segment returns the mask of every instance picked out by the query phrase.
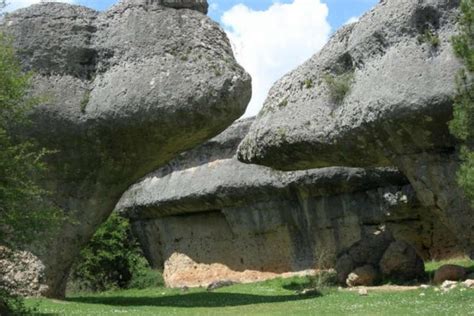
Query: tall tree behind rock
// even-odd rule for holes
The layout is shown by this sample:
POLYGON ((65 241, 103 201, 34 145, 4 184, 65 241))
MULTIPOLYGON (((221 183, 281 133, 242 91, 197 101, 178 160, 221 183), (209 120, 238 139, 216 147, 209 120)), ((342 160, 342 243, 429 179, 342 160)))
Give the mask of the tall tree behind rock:
POLYGON ((464 65, 457 78, 458 94, 455 99, 454 112, 454 118, 450 123, 450 129, 453 134, 463 142, 462 153, 463 162, 458 172, 458 183, 464 190, 469 199, 474 203, 474 0, 465 0, 461 2, 460 34, 453 38, 453 47, 457 57, 461 59, 464 65))

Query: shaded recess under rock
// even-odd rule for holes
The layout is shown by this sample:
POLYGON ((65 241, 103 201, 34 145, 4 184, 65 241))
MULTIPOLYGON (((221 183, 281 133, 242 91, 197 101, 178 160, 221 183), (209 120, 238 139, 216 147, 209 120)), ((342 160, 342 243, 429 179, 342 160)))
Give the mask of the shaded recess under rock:
POLYGON ((251 95, 250 77, 235 61, 229 41, 221 28, 201 12, 182 8, 192 8, 205 12, 207 4, 206 0, 178 1, 123 0, 106 11, 100 13, 84 7, 62 3, 43 3, 9 13, 1 20, 0 30, 11 36, 24 70, 33 70, 32 93, 44 102, 31 113, 32 125, 26 132, 35 138, 42 146, 58 152, 47 157, 49 177, 41 181, 51 193, 52 202, 64 209, 69 219, 54 239, 29 247, 45 264, 45 287, 42 294, 55 297, 63 296, 69 269, 81 248, 86 244, 99 225, 109 216, 123 192, 136 181, 185 150, 189 149, 220 133, 244 112, 251 95))
MULTIPOLYGON (((186 152, 132 186, 123 196, 117 207, 121 214, 131 219, 134 232, 138 238, 146 256, 154 268, 163 268, 166 285, 174 287, 189 286, 205 286, 219 280, 249 282, 321 267, 334 266, 338 254, 344 251, 360 240, 372 235, 384 225, 398 239, 408 241, 426 259, 456 256, 460 253, 457 241, 442 224, 420 205, 407 179, 394 168, 367 169, 334 167, 294 172, 282 172, 266 167, 241 163, 235 157, 237 147, 248 131, 254 119, 246 119, 235 123, 220 135, 192 150, 186 152)), ((387 245, 381 250, 380 259, 384 253, 387 245)))

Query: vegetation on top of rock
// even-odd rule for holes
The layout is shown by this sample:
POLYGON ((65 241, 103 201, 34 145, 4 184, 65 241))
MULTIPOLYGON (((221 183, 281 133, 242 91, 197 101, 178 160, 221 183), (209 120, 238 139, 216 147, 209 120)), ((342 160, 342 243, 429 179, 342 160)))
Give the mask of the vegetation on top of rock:
POLYGON ((332 101, 336 103, 336 104, 340 104, 344 99, 351 89, 351 85, 354 75, 352 71, 339 75, 326 74, 323 78, 329 90, 329 95, 332 101))
POLYGON ((457 78, 457 85, 458 93, 455 99, 453 119, 450 123, 450 129, 453 134, 463 142, 462 150, 462 155, 463 163, 458 172, 458 183, 464 190, 469 199, 474 203, 474 105, 474 0, 462 0, 461 5, 460 28, 460 35, 453 37, 453 47, 456 54, 461 60, 465 67, 460 72, 457 78))

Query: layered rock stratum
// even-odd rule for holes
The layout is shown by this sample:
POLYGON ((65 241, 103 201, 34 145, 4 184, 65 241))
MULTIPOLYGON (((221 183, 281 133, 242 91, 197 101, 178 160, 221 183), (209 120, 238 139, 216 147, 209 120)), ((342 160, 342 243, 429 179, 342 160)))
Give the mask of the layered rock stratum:
POLYGON ((457 94, 455 80, 461 66, 453 52, 451 39, 458 31, 457 25, 459 0, 383 0, 356 23, 345 26, 336 33, 325 47, 302 65, 279 80, 272 88, 262 110, 239 149, 238 156, 241 161, 260 164, 283 170, 291 170, 333 166, 367 167, 396 165, 409 180, 422 204, 457 236, 467 254, 474 256, 474 211, 456 182, 456 173, 459 167, 458 146, 448 130, 448 123, 452 118, 453 97, 457 94))
POLYGON ((33 71, 32 95, 40 97, 42 104, 31 113, 32 125, 26 132, 37 140, 39 144, 55 152, 47 157, 49 171, 47 179, 41 179, 42 183, 51 193, 52 202, 65 210, 68 220, 54 240, 48 242, 45 249, 33 249, 45 266, 44 277, 46 288, 42 294, 55 297, 63 296, 69 269, 80 249, 85 245, 96 229, 109 215, 122 194, 131 184, 182 152, 220 133, 244 112, 251 95, 250 76, 236 63, 228 39, 219 26, 203 14, 208 9, 206 0, 178 1, 125 0, 106 11, 100 13, 85 7, 60 3, 43 3, 5 15, 0 30, 11 36, 24 70, 33 71))
POLYGON ((376 233, 384 227, 392 232, 396 239, 408 241, 425 259, 457 256, 460 252, 457 239, 419 203, 407 179, 395 168, 378 168, 372 169, 333 167, 293 172, 277 171, 268 167, 241 163, 236 158, 237 146, 246 135, 254 119, 246 119, 235 123, 220 135, 192 150, 186 152, 144 178, 125 193, 117 206, 117 210, 132 221, 132 227, 148 260, 155 269, 164 269, 165 284, 172 287, 205 286, 217 281, 250 282, 274 277, 303 273, 319 268, 334 267, 337 256, 361 240, 376 233))

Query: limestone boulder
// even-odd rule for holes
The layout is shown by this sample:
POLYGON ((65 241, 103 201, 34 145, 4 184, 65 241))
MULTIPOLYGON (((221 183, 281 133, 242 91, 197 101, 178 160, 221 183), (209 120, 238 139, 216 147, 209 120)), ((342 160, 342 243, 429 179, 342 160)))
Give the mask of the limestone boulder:
POLYGON ((48 156, 49 177, 41 181, 52 194, 53 203, 61 207, 70 218, 56 238, 43 249, 36 246, 34 250, 46 266, 45 277, 49 289, 43 294, 59 297, 63 295, 69 269, 77 253, 113 209, 123 192, 133 183, 180 153, 220 133, 243 113, 250 98, 251 88, 250 78, 236 62, 227 37, 217 24, 201 13, 207 5, 205 1, 170 1, 124 0, 101 14, 85 7, 60 3, 43 3, 9 14, 1 21, 0 30, 11 36, 24 69, 33 71, 32 94, 41 98, 42 104, 31 113, 32 126, 24 132, 32 136, 43 146, 57 153, 48 156), (197 9, 195 10, 178 10, 170 7, 197 9))
POLYGON ((386 250, 381 259, 379 264, 380 270, 384 276, 384 277, 401 282, 407 282, 416 280, 420 280, 424 277, 425 271, 424 263, 422 258, 420 258, 413 247, 404 241, 396 241, 391 243, 389 247, 386 250))
POLYGON ((465 268, 461 266, 449 264, 442 266, 436 270, 433 280, 434 284, 441 284, 446 281, 461 281, 465 279, 467 275, 467 272, 465 268))
POLYGON ((251 126, 253 118, 236 122, 220 135, 174 159, 164 166, 151 173, 130 188, 122 197, 117 206, 117 212, 131 219, 134 233, 138 238, 146 256, 154 268, 163 269, 166 285, 174 287, 206 286, 221 279, 237 282, 251 282, 272 277, 305 272, 312 269, 334 267, 337 255, 355 244, 360 245, 352 248, 350 260, 341 282, 345 282, 348 274, 358 267, 369 263, 376 266, 393 239, 382 234, 381 240, 365 241, 369 236, 381 234, 378 228, 385 225, 397 238, 405 238, 430 259, 430 249, 444 249, 456 242, 449 233, 444 233, 441 225, 434 225, 430 213, 426 216, 407 180, 394 168, 367 169, 334 167, 293 172, 282 172, 263 166, 242 164, 235 158, 236 148, 251 126), (447 238, 441 240, 433 239, 434 230, 447 238), (368 262, 365 257, 376 256, 368 262))
POLYGON ((456 183, 456 172, 459 166, 457 144, 449 132, 447 123, 452 119, 453 98, 456 94, 455 78, 462 66, 453 53, 451 38, 458 32, 457 23, 459 0, 384 0, 362 16, 359 22, 342 27, 322 50, 302 65, 282 78, 273 86, 257 119, 239 148, 238 157, 243 162, 260 164, 284 170, 308 169, 317 167, 338 166, 361 167, 395 165, 408 177, 421 202, 458 237, 467 253, 474 255, 474 212, 456 183))

